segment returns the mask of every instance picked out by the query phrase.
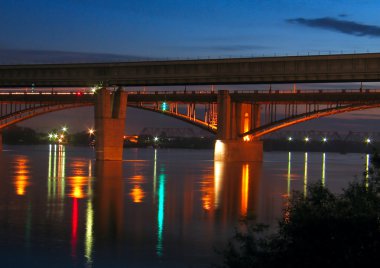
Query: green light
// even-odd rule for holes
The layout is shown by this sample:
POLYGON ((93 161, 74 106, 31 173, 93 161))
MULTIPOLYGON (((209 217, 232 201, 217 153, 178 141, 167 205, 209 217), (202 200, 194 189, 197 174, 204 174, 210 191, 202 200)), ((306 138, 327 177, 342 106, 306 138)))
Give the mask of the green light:
POLYGON ((161 174, 159 177, 158 199, 158 204, 157 225, 157 244, 156 249, 157 255, 161 257, 163 253, 163 237, 164 217, 164 212, 165 192, 165 174, 161 174))
POLYGON ((307 189, 308 173, 308 154, 309 153, 305 152, 304 169, 304 195, 306 198, 307 194, 307 189))
POLYGON ((368 188, 369 182, 368 184, 369 176, 369 171, 370 155, 368 154, 366 154, 365 172, 365 187, 368 188))
POLYGON ((167 111, 168 109, 168 104, 165 102, 164 101, 161 105, 161 110, 163 111, 167 111))
POLYGON ((291 180, 291 152, 289 152, 288 155, 288 167, 287 182, 287 194, 289 198, 290 196, 291 180))
POLYGON ((325 181, 326 165, 325 166, 326 159, 326 155, 327 154, 323 153, 322 164, 322 185, 325 186, 325 181))
POLYGON ((52 170, 51 166, 52 162, 52 146, 50 143, 49 148, 49 155, 48 172, 48 196, 49 200, 51 196, 51 190, 52 192, 51 185, 52 170))
POLYGON ((93 260, 92 259, 92 254, 94 241, 93 232, 93 225, 94 211, 93 211, 91 199, 89 198, 87 203, 86 218, 86 224, 85 243, 85 256, 87 264, 91 266, 93 260))

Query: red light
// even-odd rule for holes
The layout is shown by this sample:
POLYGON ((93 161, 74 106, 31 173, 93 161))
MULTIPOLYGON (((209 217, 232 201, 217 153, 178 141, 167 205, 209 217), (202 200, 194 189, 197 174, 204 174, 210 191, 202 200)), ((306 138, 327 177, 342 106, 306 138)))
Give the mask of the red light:
POLYGON ((76 95, 79 96, 83 95, 83 93, 81 92, 77 92, 76 95))

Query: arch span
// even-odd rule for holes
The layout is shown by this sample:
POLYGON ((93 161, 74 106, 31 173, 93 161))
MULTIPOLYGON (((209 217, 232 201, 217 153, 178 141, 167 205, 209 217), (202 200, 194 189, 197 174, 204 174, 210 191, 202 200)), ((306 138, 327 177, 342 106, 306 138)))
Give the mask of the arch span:
POLYGON ((375 108, 380 108, 380 103, 375 104, 365 105, 362 104, 360 105, 355 105, 345 106, 336 108, 329 108, 317 111, 318 112, 312 112, 306 113, 292 117, 286 118, 275 122, 271 124, 262 126, 258 128, 250 130, 250 131, 240 134, 241 137, 248 135, 252 135, 256 138, 259 138, 265 135, 276 131, 280 129, 284 128, 300 123, 314 119, 348 112, 357 111, 375 108))
POLYGON ((209 132, 213 134, 216 134, 217 127, 213 125, 207 123, 201 120, 197 119, 190 119, 188 116, 181 114, 168 111, 163 111, 161 110, 148 107, 141 106, 128 104, 128 107, 149 111, 161 114, 172 117, 185 122, 193 125, 209 132))
POLYGON ((0 118, 0 129, 2 129, 8 127, 12 125, 31 118, 48 113, 63 110, 84 107, 93 106, 93 104, 89 103, 73 103, 69 104, 54 104, 44 105, 36 107, 33 107, 17 111, 13 113, 4 116, 0 118))
MULTIPOLYGON (((69 104, 52 104, 44 105, 36 107, 31 107, 26 109, 20 110, 10 114, 0 117, 0 129, 2 129, 25 120, 41 115, 57 111, 76 108, 84 107, 93 106, 93 103, 73 103, 69 104)), ((172 117, 185 122, 193 125, 216 135, 216 126, 208 124, 202 120, 196 119, 191 119, 185 115, 168 111, 162 111, 157 109, 130 104, 126 106, 133 108, 140 109, 161 114, 172 117)))

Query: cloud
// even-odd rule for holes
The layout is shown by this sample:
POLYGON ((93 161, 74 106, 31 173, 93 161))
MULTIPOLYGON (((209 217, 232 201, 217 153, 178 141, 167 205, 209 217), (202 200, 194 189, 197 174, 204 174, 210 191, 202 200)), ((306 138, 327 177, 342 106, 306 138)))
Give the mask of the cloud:
POLYGON ((92 53, 70 52, 66 51, 32 50, 4 49, 0 48, 0 64, 4 65, 9 64, 37 64, 60 63, 86 63, 109 62, 136 61, 148 60, 153 58, 145 58, 136 56, 126 55, 121 55, 101 53, 92 53))
POLYGON ((324 17, 322 18, 310 19, 302 18, 298 18, 285 20, 289 23, 303 25, 314 28, 319 28, 343 33, 355 36, 361 36, 380 37, 380 27, 375 25, 371 25, 363 24, 353 21, 346 20, 342 20, 329 17, 324 17))

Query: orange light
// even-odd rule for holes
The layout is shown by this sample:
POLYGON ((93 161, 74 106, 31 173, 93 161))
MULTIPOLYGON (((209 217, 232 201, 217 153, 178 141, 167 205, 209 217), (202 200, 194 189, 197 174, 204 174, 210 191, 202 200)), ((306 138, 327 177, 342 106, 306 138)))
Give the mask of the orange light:
POLYGON ((31 183, 28 182, 29 176, 28 178, 29 172, 28 167, 27 162, 28 164, 28 160, 25 156, 21 156, 16 158, 16 163, 17 163, 14 180, 14 184, 16 189, 16 194, 19 195, 25 195, 27 186, 31 183))
POLYGON ((76 199, 84 198, 85 196, 83 192, 83 188, 86 184, 86 178, 81 176, 76 176, 71 178, 70 177, 69 184, 72 188, 69 196, 71 197, 78 198, 76 199))
POLYGON ((144 191, 143 191, 139 185, 134 185, 134 188, 131 190, 130 195, 131 196, 134 203, 141 203, 145 195, 144 191))
POLYGON ((248 206, 248 202, 249 184, 249 166, 248 164, 244 164, 242 168, 242 179, 241 198, 241 213, 242 215, 246 215, 247 214, 248 206))
POLYGON ((247 142, 251 140, 251 139, 250 135, 247 135, 243 137, 243 141, 247 142))

